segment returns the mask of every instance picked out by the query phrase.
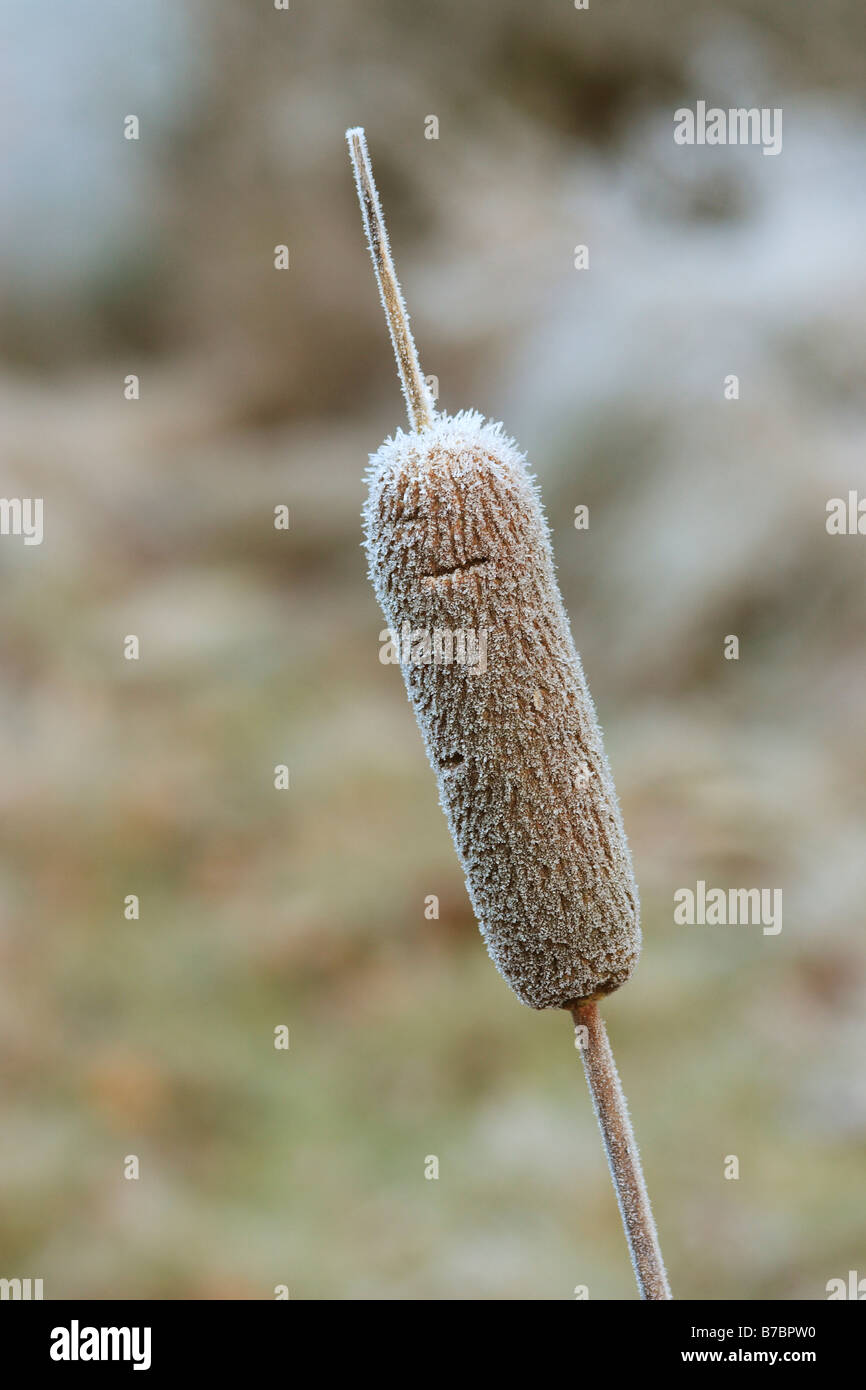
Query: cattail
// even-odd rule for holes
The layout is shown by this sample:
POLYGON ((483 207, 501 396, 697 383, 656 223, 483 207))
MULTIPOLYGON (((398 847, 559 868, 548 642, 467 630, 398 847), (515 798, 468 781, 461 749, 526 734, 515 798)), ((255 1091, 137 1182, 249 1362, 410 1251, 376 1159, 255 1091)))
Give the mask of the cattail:
POLYGON ((371 457, 364 533, 371 578, 390 630, 482 933, 492 960, 520 999, 532 1008, 570 1008, 574 1017, 641 1293, 648 1298, 670 1297, 639 1162, 609 1044, 595 1002, 626 982, 635 967, 640 947, 638 896, 622 821, 594 710, 555 578, 549 532, 538 492, 523 456, 501 427, 470 411, 451 416, 435 413, 419 366, 372 176, 362 129, 347 133, 364 220, 409 413, 410 432, 399 430, 371 457))

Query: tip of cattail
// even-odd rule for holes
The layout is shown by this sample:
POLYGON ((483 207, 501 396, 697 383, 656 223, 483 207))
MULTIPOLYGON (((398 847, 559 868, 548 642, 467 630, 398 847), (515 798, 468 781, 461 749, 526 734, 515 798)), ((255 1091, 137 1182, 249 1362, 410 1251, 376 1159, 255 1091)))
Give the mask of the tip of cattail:
POLYGON ((410 421, 417 429, 429 423, 433 413, 432 397, 422 373, 417 351, 410 327, 408 314, 391 255, 387 231, 376 187, 363 128, 353 126, 346 134, 365 231, 389 331, 410 421))

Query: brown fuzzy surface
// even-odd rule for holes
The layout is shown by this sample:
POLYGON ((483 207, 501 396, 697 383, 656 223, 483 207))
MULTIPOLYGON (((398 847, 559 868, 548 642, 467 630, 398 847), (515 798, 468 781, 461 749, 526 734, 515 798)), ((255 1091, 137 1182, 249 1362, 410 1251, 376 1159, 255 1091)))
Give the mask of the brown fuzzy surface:
POLYGON ((639 906, 632 865, 601 734, 556 582, 549 534, 538 493, 522 456, 499 427, 468 411, 453 417, 437 416, 430 428, 388 439, 371 461, 364 530, 371 577, 389 627, 399 636, 407 622, 417 638, 436 629, 487 634, 486 670, 455 662, 403 661, 402 669, 489 955, 522 1002, 534 1008, 558 1007, 619 988, 635 968, 640 948, 639 906))

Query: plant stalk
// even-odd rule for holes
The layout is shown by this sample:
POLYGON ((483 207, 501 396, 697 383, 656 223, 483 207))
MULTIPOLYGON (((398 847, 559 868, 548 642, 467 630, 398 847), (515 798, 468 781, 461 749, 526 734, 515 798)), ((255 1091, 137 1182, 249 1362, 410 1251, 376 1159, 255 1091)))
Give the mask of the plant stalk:
POLYGON ((612 1180, 618 1203, 640 1296, 645 1300, 668 1300, 672 1297, 659 1244, 658 1236, 642 1171, 639 1153, 605 1026, 594 1000, 584 1000, 571 1006, 577 1044, 581 1053, 592 1102, 602 1135, 612 1180), (583 1037, 576 1031, 582 1027, 587 1031, 583 1037))
POLYGON ((365 230, 389 330, 403 392, 406 401, 410 425, 417 431, 432 423, 433 414, 430 393, 422 375, 417 351, 409 324, 409 318, 391 255, 387 231, 373 175, 363 128, 352 128, 346 133, 365 230))

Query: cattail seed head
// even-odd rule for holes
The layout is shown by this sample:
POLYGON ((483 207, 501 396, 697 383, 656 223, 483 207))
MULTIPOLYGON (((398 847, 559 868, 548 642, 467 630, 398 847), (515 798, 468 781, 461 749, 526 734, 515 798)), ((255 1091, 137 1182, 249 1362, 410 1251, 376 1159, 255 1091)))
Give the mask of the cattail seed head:
POLYGON ((429 426, 391 437, 371 458, 364 538, 373 585, 392 633, 410 632, 411 652, 403 651, 403 672, 483 936, 492 959, 520 999, 534 1008, 559 1007, 609 993, 626 981, 636 965, 640 947, 639 909, 630 856, 597 721, 556 582, 549 535, 538 492, 520 452, 499 426, 471 411, 452 416, 436 415, 429 426), (435 632, 464 633, 467 643, 485 644, 485 662, 436 661, 435 632))

